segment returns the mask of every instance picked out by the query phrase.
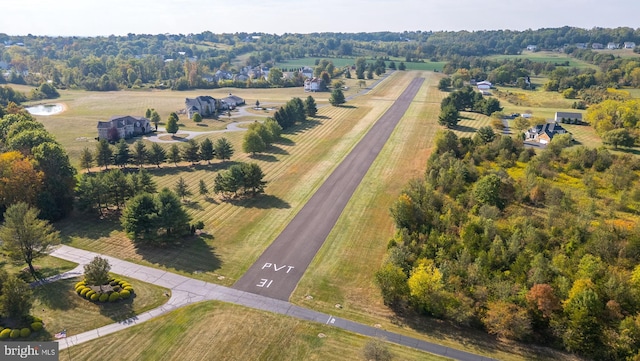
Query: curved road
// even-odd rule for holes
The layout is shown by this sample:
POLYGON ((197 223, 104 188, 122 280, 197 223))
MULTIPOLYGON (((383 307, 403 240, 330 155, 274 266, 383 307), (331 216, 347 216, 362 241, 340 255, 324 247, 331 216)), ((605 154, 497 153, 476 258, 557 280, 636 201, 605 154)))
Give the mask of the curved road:
POLYGON ((411 103, 424 81, 424 78, 416 78, 410 83, 405 91, 368 132, 327 179, 282 232, 249 269, 233 286, 233 288, 281 300, 287 301, 312 260, 332 229, 347 203, 411 103))

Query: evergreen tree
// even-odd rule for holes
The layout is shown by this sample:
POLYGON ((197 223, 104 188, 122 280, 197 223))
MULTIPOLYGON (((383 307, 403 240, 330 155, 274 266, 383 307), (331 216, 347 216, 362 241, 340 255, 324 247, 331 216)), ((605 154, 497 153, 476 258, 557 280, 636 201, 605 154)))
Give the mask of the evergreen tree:
POLYGON ((180 177, 175 186, 174 189, 175 194, 179 197, 184 201, 184 198, 193 194, 189 191, 188 186, 186 182, 183 177, 180 177))
POLYGON ((189 224, 190 218, 184 209, 178 197, 168 189, 164 188, 160 192, 156 198, 157 210, 158 208, 157 218, 159 227, 165 230, 167 236, 181 236, 189 233, 189 224))
POLYGON ((113 151, 110 145, 106 139, 100 139, 96 147, 96 162, 99 167, 104 166, 106 171, 108 169, 108 165, 112 164, 113 151))
POLYGON ((183 158, 184 160, 189 162, 193 165, 200 160, 199 147, 198 143, 193 139, 189 139, 185 144, 182 150, 183 158))
POLYGON ((210 164, 210 161, 214 158, 215 154, 215 150, 212 141, 208 138, 206 138, 201 142, 200 147, 200 159, 203 160, 207 161, 208 164, 210 164))
POLYGON ((177 166, 177 162, 181 161, 182 159, 181 153, 179 148, 177 144, 174 143, 170 148, 168 156, 168 160, 174 163, 175 166, 177 166))
POLYGON ((307 116, 311 117, 315 117, 317 113, 317 107, 314 99, 312 96, 308 96, 305 101, 304 105, 305 111, 307 116))
POLYGON ((215 155, 216 159, 229 160, 233 154, 234 150, 232 144, 225 138, 223 137, 216 140, 215 147, 214 146, 215 151, 215 155))
POLYGON ((153 111, 152 109, 150 121, 154 124, 156 131, 158 128, 158 126, 161 119, 159 114, 154 109, 153 111))
POLYGON ((119 166, 123 168, 129 163, 130 156, 129 147, 127 143, 124 139, 120 139, 120 140, 116 145, 116 150, 114 158, 114 165, 119 166))
POLYGON ((165 128, 166 128, 167 133, 174 135, 178 132, 179 128, 178 123, 179 118, 175 112, 172 112, 169 117, 165 128))
POLYGON ((133 159, 135 163, 138 167, 142 167, 143 164, 147 161, 148 157, 148 153, 146 149, 146 147, 143 141, 139 140, 134 143, 133 155, 133 159))
POLYGON ((343 93, 341 89, 334 89, 331 94, 329 101, 331 105, 336 106, 340 106, 340 105, 345 103, 345 98, 343 93))
POLYGON ((209 190, 204 180, 202 179, 200 179, 199 184, 199 194, 205 196, 209 193, 209 190))
POLYGON ((165 150, 161 145, 157 143, 153 143, 150 150, 148 154, 148 159, 150 163, 156 165, 159 169, 161 163, 165 162, 167 156, 165 150))
POLYGON ((86 169, 88 173, 89 171, 90 173, 90 169, 93 165, 94 161, 93 155, 90 150, 86 147, 84 147, 81 153, 80 159, 80 163, 81 167, 86 169))

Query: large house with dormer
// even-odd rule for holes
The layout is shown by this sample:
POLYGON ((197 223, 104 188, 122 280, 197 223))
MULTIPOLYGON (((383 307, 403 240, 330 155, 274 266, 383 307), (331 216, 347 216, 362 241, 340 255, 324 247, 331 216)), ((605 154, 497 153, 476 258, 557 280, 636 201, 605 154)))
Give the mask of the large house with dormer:
POLYGON ((150 120, 144 117, 130 116, 114 116, 108 121, 99 121, 97 126, 98 132, 98 139, 106 139, 109 141, 115 141, 119 139, 127 139, 132 137, 146 134, 151 132, 150 120))
POLYGON ((214 116, 219 108, 219 105, 217 100, 210 96, 199 96, 195 98, 186 98, 185 103, 186 113, 189 119, 192 119, 195 113, 199 113, 203 117, 209 117, 214 116))
POLYGON ((541 144, 548 144, 552 140, 555 135, 568 133, 562 126, 555 122, 550 122, 543 124, 534 126, 525 132, 525 141, 533 141, 537 142, 541 144))

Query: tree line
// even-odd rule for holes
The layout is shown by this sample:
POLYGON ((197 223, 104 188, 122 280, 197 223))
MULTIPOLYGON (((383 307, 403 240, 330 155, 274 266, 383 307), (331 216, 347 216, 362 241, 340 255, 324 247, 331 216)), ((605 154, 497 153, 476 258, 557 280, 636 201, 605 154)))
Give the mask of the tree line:
POLYGON ((636 207, 640 206, 640 185, 637 171, 640 167, 637 159, 627 155, 615 155, 603 148, 572 147, 569 136, 556 136, 545 150, 538 153, 523 147, 523 142, 506 136, 459 138, 450 130, 437 133, 435 151, 429 159, 423 178, 411 180, 390 209, 397 231, 389 242, 387 257, 375 276, 385 302, 400 312, 406 312, 405 306, 417 313, 484 330, 500 337, 556 347, 591 358, 605 360, 632 359, 640 354, 640 250, 636 207))
POLYGON ((441 101, 441 112, 439 116, 439 123, 450 128, 456 126, 460 117, 459 111, 469 111, 489 115, 502 110, 500 103, 496 98, 484 98, 482 94, 476 91, 470 86, 466 86, 461 89, 451 93, 441 101))

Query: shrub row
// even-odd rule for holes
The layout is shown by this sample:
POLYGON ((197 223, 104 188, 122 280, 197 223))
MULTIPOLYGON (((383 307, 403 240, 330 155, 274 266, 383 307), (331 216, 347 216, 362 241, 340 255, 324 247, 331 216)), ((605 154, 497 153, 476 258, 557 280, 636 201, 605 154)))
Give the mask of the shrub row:
POLYGON ((94 302, 115 302, 120 299, 128 299, 134 291, 132 285, 125 281, 118 279, 111 279, 109 283, 113 288, 114 291, 109 293, 99 293, 87 286, 84 280, 76 283, 75 290, 78 294, 85 298, 94 302))
POLYGON ((31 328, 26 327, 19 329, 4 328, 0 327, 0 339, 9 339, 26 338, 30 336, 32 332, 37 332, 42 330, 43 326, 42 322, 35 322, 31 323, 31 328))

